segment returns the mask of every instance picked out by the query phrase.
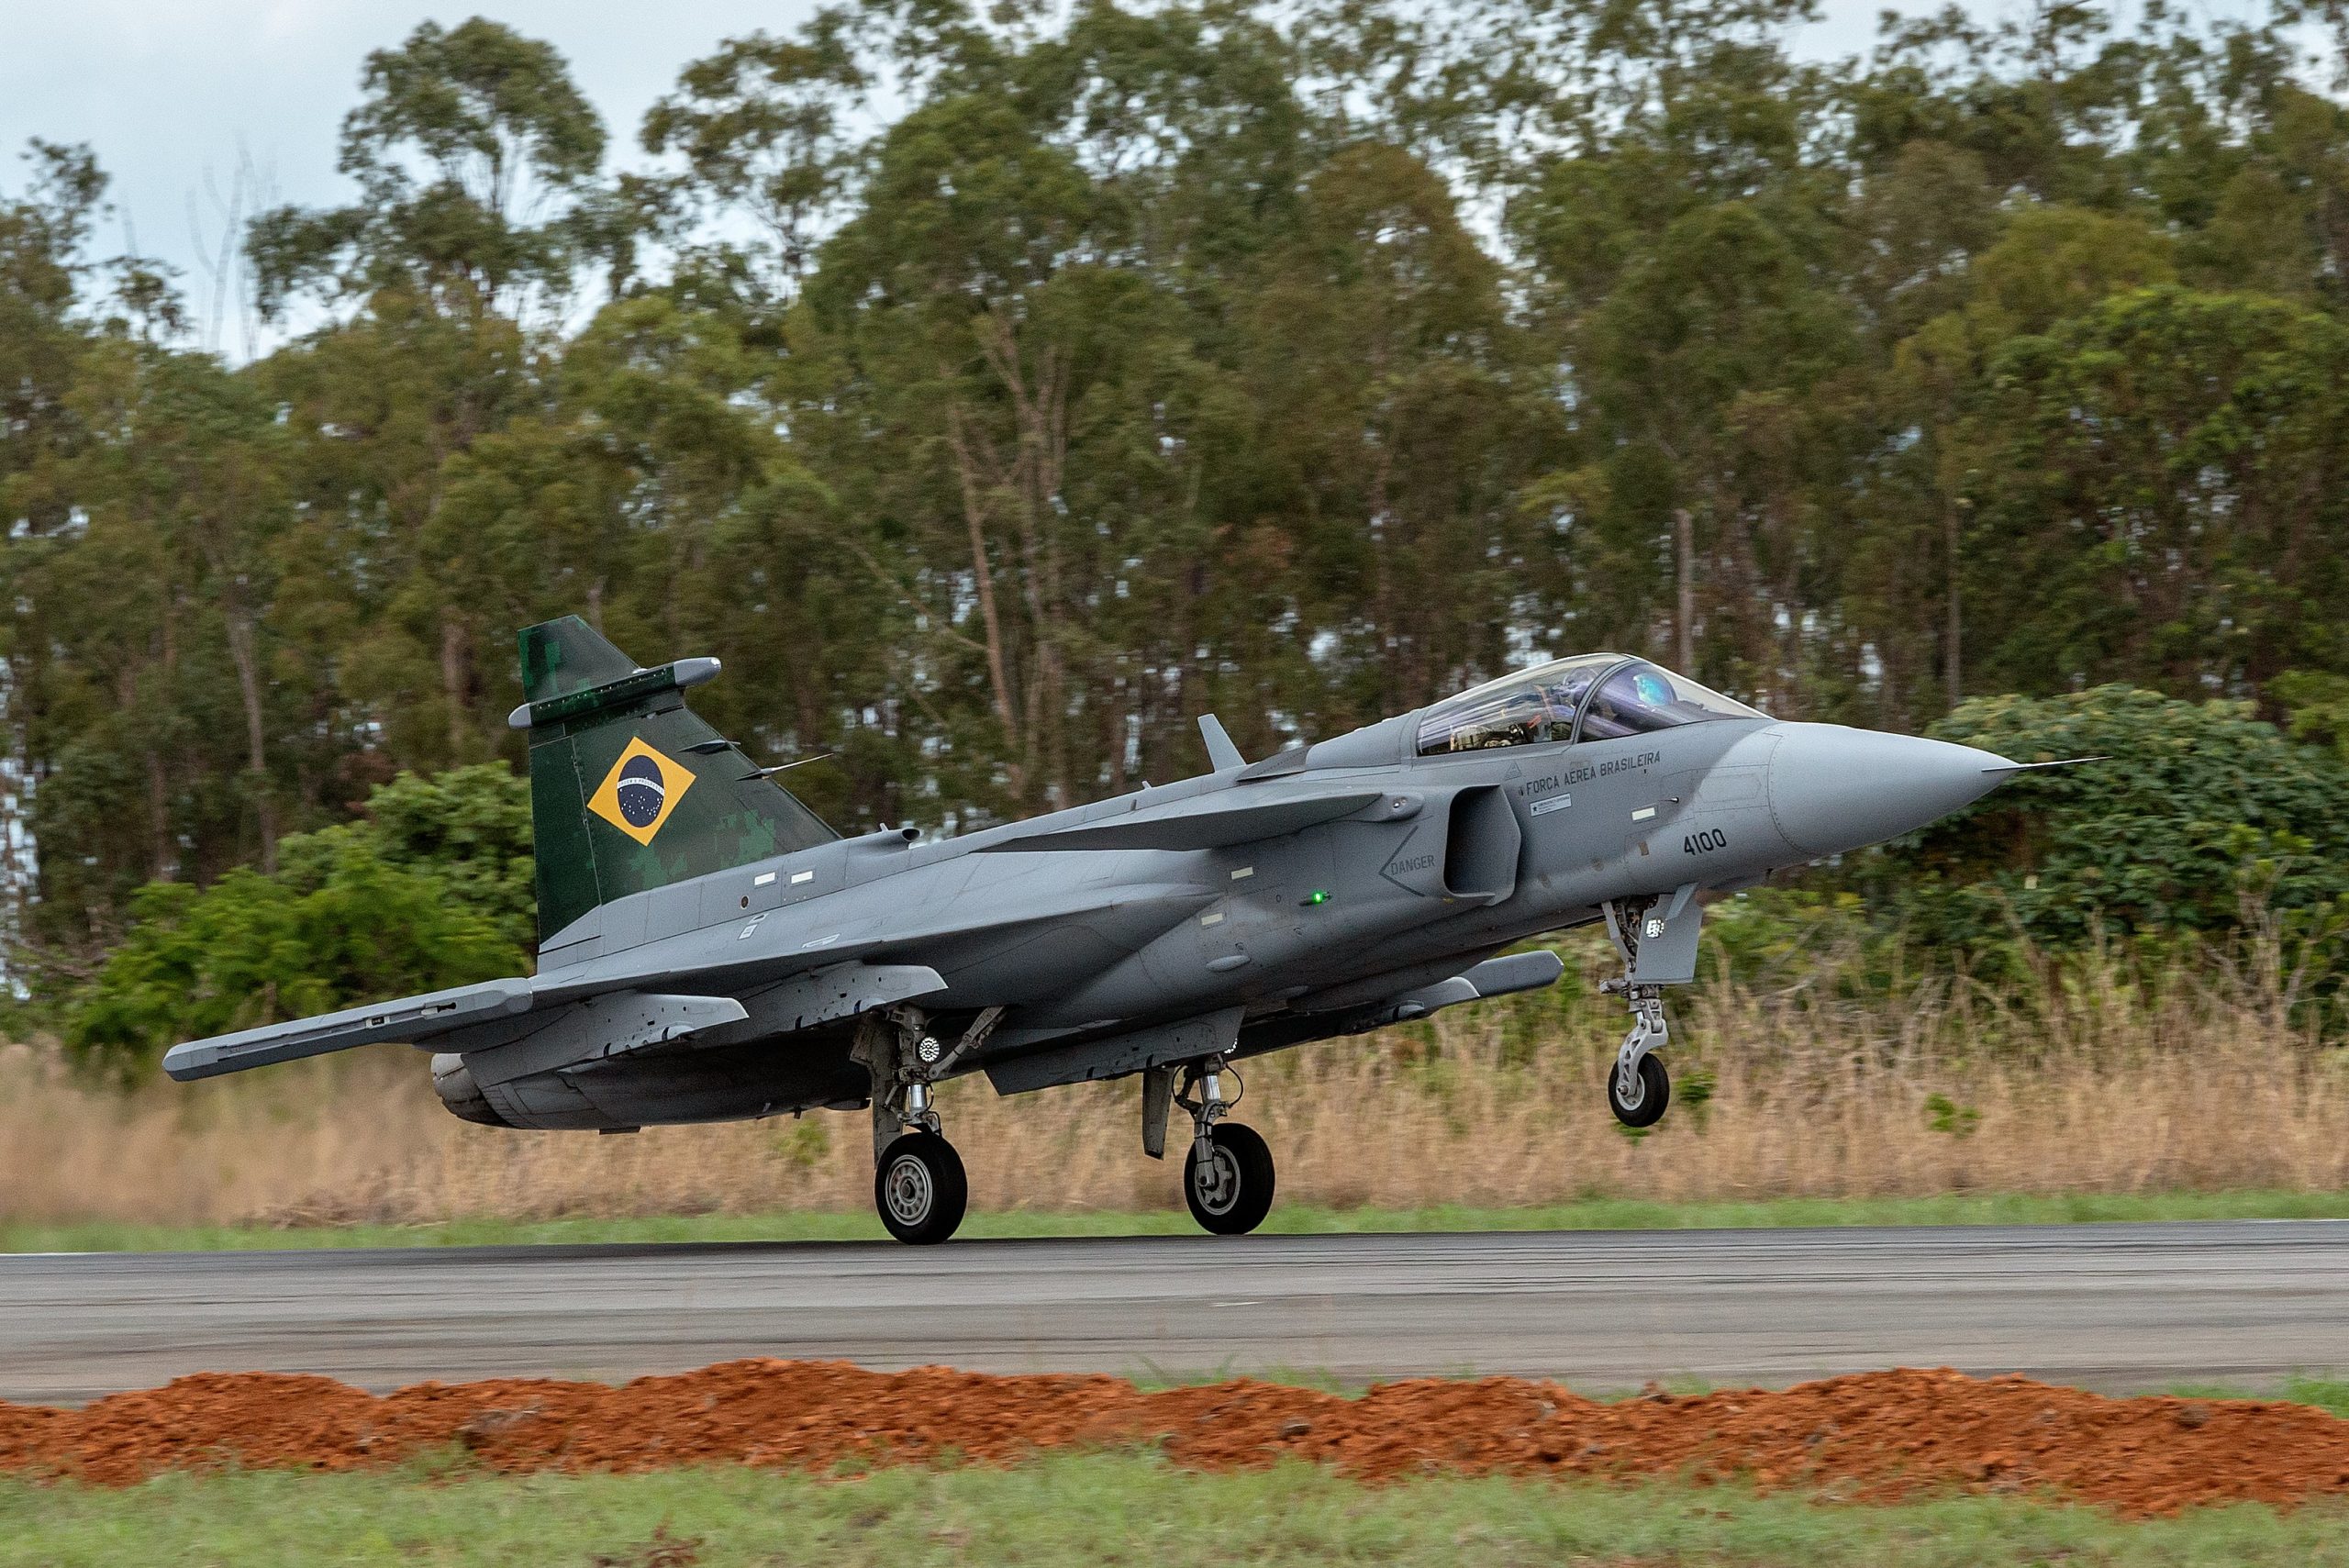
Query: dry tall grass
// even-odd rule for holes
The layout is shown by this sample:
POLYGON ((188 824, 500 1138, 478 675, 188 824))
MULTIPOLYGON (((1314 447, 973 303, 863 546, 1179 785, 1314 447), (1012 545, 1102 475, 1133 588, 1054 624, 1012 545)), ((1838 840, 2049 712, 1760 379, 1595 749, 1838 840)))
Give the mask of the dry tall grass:
MULTIPOLYGON (((2043 985, 1999 992, 1946 980, 1901 988, 1898 1000, 1851 1003, 1821 977, 1781 990, 1724 982, 1684 997, 1672 1057, 1679 1101, 1660 1129, 1635 1140, 1614 1126, 1598 1095, 1622 1017, 1613 1004, 1555 994, 1458 1011, 1424 1025, 1246 1063, 1246 1119, 1275 1144, 1285 1198, 1334 1205, 1524 1204, 1598 1195, 1687 1200, 1774 1196, 2349 1187, 2349 1051, 2288 1020, 2288 986, 2269 965, 2167 972, 2151 982, 2096 959, 2053 973, 2043 985)), ((871 1191, 864 1118, 843 1114, 617 1137, 505 1132, 456 1122, 431 1097, 422 1054, 395 1047, 197 1086, 156 1085, 125 1096, 79 1083, 37 1048, 0 1051, 0 1218, 182 1222, 341 1220, 863 1208, 871 1191)), ((999 1099, 974 1078, 947 1086, 941 1107, 971 1171, 974 1207, 1151 1208, 1177 1203, 1174 1168, 1141 1157, 1132 1082, 999 1099)))

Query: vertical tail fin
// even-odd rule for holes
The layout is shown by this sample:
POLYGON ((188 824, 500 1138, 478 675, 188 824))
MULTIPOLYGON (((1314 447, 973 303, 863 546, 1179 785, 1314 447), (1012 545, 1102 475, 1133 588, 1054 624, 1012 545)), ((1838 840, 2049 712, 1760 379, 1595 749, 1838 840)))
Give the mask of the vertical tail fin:
POLYGON ((518 635, 521 673, 526 703, 535 705, 550 699, 607 684, 639 672, 640 666, 576 615, 525 628, 518 635))
POLYGON ((689 659, 645 670, 574 615, 528 628, 518 635, 525 702, 509 716, 509 725, 529 730, 540 943, 596 908, 616 898, 829 840, 835 833, 685 706, 683 691, 718 673, 716 659, 689 659))

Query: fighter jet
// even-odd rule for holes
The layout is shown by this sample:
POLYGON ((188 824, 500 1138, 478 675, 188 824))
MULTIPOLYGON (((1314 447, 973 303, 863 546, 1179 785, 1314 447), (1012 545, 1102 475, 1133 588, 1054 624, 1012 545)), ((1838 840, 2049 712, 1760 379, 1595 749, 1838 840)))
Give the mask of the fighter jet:
POLYGON ((641 668, 575 616, 528 628, 518 637, 524 698, 508 723, 528 734, 540 930, 537 972, 177 1045, 164 1066, 184 1081, 387 1040, 430 1048, 434 1088, 455 1116, 495 1128, 607 1130, 870 1107, 879 1218, 903 1242, 941 1242, 966 1208, 965 1171, 942 1129, 935 1085, 978 1072, 1003 1095, 1094 1080, 1138 1078, 1142 1152, 1162 1159, 1174 1108, 1190 1122, 1183 1192, 1200 1227, 1228 1236, 1257 1228, 1275 1196, 1275 1159, 1262 1136, 1232 1118, 1241 1060, 1554 983, 1564 965, 1531 939, 1602 921, 1622 969, 1607 985, 1632 1018, 1605 1084, 1613 1115, 1633 1128, 1655 1123, 1670 1099, 1664 991, 1694 980, 1706 898, 1921 827, 1973 801, 2025 766, 1961 744, 1776 719, 1641 658, 1598 653, 1544 663, 1350 733, 1247 762, 1212 715, 1198 720, 1212 772, 1027 820, 928 841, 911 826, 841 837, 685 705, 685 692, 720 673, 715 658, 641 668))

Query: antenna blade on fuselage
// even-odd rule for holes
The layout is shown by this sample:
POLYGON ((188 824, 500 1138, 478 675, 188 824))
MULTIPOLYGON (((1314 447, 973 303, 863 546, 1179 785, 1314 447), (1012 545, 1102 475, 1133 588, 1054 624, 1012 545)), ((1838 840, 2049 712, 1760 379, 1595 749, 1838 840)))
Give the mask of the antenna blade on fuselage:
POLYGON ((1211 772, 1219 773, 1245 766, 1245 759, 1214 714, 1210 713, 1198 716, 1197 724, 1209 758, 1211 772))

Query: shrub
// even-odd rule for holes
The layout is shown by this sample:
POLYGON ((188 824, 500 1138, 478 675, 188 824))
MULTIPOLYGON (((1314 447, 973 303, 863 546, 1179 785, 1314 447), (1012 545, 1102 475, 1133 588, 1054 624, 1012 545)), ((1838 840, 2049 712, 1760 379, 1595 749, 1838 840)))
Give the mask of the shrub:
POLYGON ((81 1060, 126 1075, 145 1068, 172 1043, 383 998, 518 973, 527 966, 534 910, 528 784, 499 764, 457 770, 429 780, 405 774, 373 792, 365 819, 284 840, 276 875, 240 868, 206 888, 173 883, 149 884, 133 897, 134 925, 89 984, 69 1000, 61 1029, 66 1044, 81 1060))
POLYGON ((2330 753, 2293 742, 2240 702, 2188 703, 2125 686, 2044 698, 1997 697, 1967 701, 1932 733, 2024 762, 2100 755, 2102 762, 2021 775, 1964 812, 1897 843, 1858 868, 1927 940, 1980 945, 2021 937, 2044 944, 2075 945, 2099 933, 2158 940, 2171 932, 2199 941, 2233 932, 2254 908, 2280 922, 2290 940, 2330 941, 2349 912, 2349 773, 2330 753))

